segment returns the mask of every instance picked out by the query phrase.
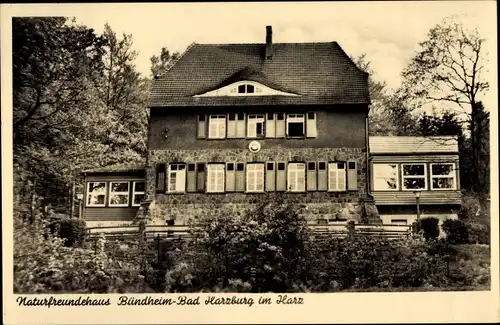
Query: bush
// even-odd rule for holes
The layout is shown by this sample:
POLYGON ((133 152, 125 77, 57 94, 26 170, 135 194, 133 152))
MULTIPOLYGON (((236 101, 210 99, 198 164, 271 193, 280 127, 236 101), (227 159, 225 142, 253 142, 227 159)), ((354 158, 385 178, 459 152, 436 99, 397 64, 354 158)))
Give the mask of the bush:
POLYGON ((418 231, 423 230, 423 234, 425 239, 428 241, 431 239, 435 239, 438 238, 440 232, 439 227, 439 219, 438 219, 434 217, 427 217, 420 219, 420 221, 417 225, 417 229, 418 231))
POLYGON ((469 238, 468 228, 465 222, 461 220, 446 219, 442 224, 442 228, 446 235, 446 239, 449 243, 454 244, 464 244, 469 242, 469 238))
POLYGON ((468 229, 468 241, 469 243, 480 244, 489 244, 490 242, 490 231, 489 226, 478 222, 467 222, 466 225, 468 229))
POLYGON ((257 203, 257 207, 240 217, 236 217, 228 210, 211 208, 212 213, 207 214, 196 221, 197 227, 193 229, 194 238, 174 269, 167 273, 166 291, 187 290, 198 291, 204 289, 212 291, 218 291, 229 288, 239 291, 266 292, 283 292, 291 289, 293 282, 300 278, 305 255, 305 245, 308 234, 308 229, 305 218, 300 216, 298 207, 287 203, 280 197, 271 195, 257 203))
POLYGON ((100 248, 97 252, 82 248, 66 247, 63 240, 47 231, 48 225, 43 221, 38 221, 33 224, 22 222, 20 217, 14 217, 14 293, 36 293, 65 292, 90 293, 137 292, 144 292, 146 286, 138 263, 116 260, 104 253, 105 239, 100 239, 98 244, 100 248))
POLYGON ((61 238, 65 240, 65 245, 69 247, 77 246, 81 246, 84 242, 86 237, 86 224, 84 220, 80 219, 60 218, 52 221, 49 226, 51 230, 61 238))

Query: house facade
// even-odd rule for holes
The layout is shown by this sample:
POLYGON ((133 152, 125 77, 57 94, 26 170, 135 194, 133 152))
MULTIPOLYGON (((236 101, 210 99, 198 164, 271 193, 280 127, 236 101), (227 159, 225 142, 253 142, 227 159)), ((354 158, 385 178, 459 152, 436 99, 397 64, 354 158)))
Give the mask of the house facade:
MULTIPOLYGON (((368 116, 370 101, 368 86, 368 74, 358 68, 336 42, 322 43, 272 43, 272 28, 267 26, 264 44, 192 44, 164 75, 155 77, 149 101, 150 121, 148 135, 148 152, 146 166, 109 167, 85 171, 84 216, 88 223, 101 225, 132 222, 136 219, 146 217, 153 223, 186 224, 188 218, 201 216, 216 205, 234 209, 235 215, 251 207, 260 199, 279 192, 287 201, 304 205, 308 222, 326 224, 349 221, 379 223, 392 220, 388 215, 407 214, 409 210, 386 211, 387 206, 401 206, 398 195, 409 195, 380 190, 379 185, 373 186, 372 168, 376 175, 381 170, 377 162, 388 155, 397 165, 416 153, 405 153, 400 157, 377 149, 370 158, 368 131, 368 116), (376 208, 384 210, 382 220, 376 208)), ((384 147, 382 139, 372 139, 376 148, 384 147)), ((429 197, 443 192, 430 190, 429 197)))

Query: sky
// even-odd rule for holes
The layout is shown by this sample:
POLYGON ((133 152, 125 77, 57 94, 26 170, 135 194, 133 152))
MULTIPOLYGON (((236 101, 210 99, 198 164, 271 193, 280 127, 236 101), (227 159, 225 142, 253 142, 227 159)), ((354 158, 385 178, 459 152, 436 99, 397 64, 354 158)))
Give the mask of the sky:
POLYGON ((418 43, 425 40, 427 31, 447 16, 456 15, 468 28, 477 28, 482 36, 487 39, 490 64, 489 80, 492 87, 484 100, 487 105, 496 105, 496 61, 496 3, 492 1, 371 1, 367 2, 247 3, 207 3, 83 4, 38 5, 24 6, 19 15, 62 15, 75 17, 77 22, 93 28, 101 33, 106 22, 118 33, 132 34, 135 48, 139 53, 136 63, 138 70, 147 76, 150 72, 150 56, 159 54, 162 47, 166 47, 171 51, 183 52, 191 42, 204 43, 263 43, 265 39, 265 25, 273 25, 273 42, 294 42, 337 41, 350 56, 357 56, 365 52, 374 72, 374 78, 386 82, 391 88, 399 87, 401 80, 400 74, 418 49, 418 43))

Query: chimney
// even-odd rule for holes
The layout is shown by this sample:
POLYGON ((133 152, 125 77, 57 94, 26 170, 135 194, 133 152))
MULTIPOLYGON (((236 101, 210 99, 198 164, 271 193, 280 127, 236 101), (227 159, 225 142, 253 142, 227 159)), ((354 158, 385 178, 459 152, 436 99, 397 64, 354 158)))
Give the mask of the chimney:
POLYGON ((273 52, 272 49, 272 26, 266 26, 266 42, 265 55, 265 59, 268 60, 272 59, 273 52))

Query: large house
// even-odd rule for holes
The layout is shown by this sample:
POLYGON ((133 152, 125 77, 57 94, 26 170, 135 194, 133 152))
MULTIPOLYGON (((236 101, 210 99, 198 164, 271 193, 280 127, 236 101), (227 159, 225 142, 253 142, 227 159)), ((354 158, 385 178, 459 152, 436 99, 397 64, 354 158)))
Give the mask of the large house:
MULTIPOLYGON (((329 223, 350 220, 382 223, 375 205, 379 199, 385 209, 387 201, 370 183, 368 121, 370 101, 367 73, 359 69, 337 43, 272 43, 272 29, 268 25, 264 44, 192 44, 164 75, 155 77, 149 103, 150 116, 147 166, 102 168, 83 172, 86 179, 83 214, 88 223, 132 222, 145 208, 152 222, 186 224, 186 218, 202 214, 215 203, 234 208, 235 213, 252 206, 258 198, 268 193, 283 193, 286 200, 302 203, 306 208, 308 220, 312 223, 329 223)), ((429 196, 434 195, 432 178, 423 190, 430 189, 429 196)), ((375 172, 381 168, 373 161, 375 172)), ((400 188, 404 190, 405 179, 400 188)))

